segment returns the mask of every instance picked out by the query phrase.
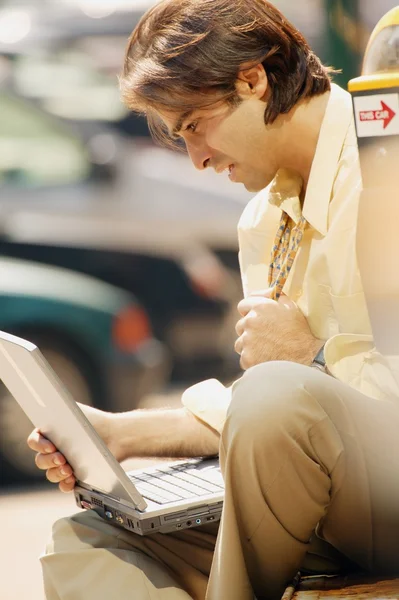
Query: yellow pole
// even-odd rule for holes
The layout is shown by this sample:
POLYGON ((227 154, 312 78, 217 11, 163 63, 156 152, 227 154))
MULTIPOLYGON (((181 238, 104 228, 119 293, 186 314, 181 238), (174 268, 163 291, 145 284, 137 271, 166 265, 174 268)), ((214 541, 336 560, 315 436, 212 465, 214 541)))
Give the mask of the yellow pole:
POLYGON ((379 22, 372 33, 365 53, 361 77, 349 81, 348 88, 352 95, 363 185, 359 205, 357 229, 357 256, 376 347, 387 359, 393 374, 399 385, 399 5, 386 14, 379 22))

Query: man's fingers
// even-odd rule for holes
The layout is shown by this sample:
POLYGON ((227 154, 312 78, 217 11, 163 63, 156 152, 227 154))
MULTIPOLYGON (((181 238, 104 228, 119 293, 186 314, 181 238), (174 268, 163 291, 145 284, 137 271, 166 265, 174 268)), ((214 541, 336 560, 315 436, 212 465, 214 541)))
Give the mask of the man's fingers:
POLYGON ((48 440, 42 435, 38 429, 35 429, 29 436, 27 440, 27 444, 33 451, 45 454, 53 453, 57 451, 56 447, 48 440))
POLYGON ((251 295, 241 301, 240 302, 237 307, 238 311, 242 317, 245 317, 250 311, 254 309, 260 305, 269 304, 273 304, 276 302, 265 296, 251 295))
POLYGON ((76 481, 71 467, 67 462, 65 458, 50 441, 43 436, 37 428, 29 436, 27 442, 29 447, 36 452, 35 462, 38 468, 46 471, 46 477, 50 483, 58 483, 61 491, 65 493, 71 492, 75 488, 76 481))
POLYGON ((244 319, 240 319, 237 323, 235 329, 237 336, 239 337, 244 333, 245 327, 245 323, 244 319))
POLYGON ((281 294, 279 300, 278 299, 279 304, 281 304, 287 307, 288 308, 292 308, 296 306, 296 305, 287 295, 283 294, 281 294))
POLYGON ((271 298, 274 292, 274 287, 270 287, 265 289, 251 292, 250 296, 260 296, 264 297, 271 298))
POLYGON ((65 464, 66 460, 64 456, 60 452, 56 452, 51 454, 46 454, 38 453, 35 458, 35 462, 37 467, 42 470, 47 470, 57 466, 61 466, 65 464))
POLYGON ((72 468, 67 464, 61 467, 54 467, 47 470, 46 474, 46 478, 52 483, 58 483, 65 480, 69 479, 73 475, 72 468))
POLYGON ((242 353, 244 344, 243 343, 243 339, 241 335, 236 341, 234 345, 234 349, 237 354, 241 355, 242 353))
POLYGON ((59 483, 59 487, 60 491, 64 493, 68 493, 72 492, 75 486, 76 482, 76 480, 74 476, 72 476, 59 483))

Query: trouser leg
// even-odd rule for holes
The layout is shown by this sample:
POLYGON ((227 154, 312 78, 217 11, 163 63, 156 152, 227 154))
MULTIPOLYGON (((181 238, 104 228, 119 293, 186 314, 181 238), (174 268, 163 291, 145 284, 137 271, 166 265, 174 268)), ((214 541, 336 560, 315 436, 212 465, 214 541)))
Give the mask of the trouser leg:
MULTIPOLYGON (((216 538, 217 527, 209 528, 206 533, 202 528, 183 532, 178 536, 169 535, 144 538, 123 530, 106 522, 90 510, 59 520, 53 526, 52 539, 47 548, 47 553, 41 557, 46 600, 81 600, 107 600, 111 597, 116 600, 146 600, 187 599, 204 600, 216 538)), ((342 569, 342 557, 327 544, 314 537, 306 558, 306 569, 311 573, 336 573, 342 569)))
POLYGON ((272 600, 278 599, 287 583, 300 567, 309 548, 309 540, 314 529, 338 550, 363 568, 378 571, 399 569, 399 516, 397 508, 399 504, 399 409, 394 403, 377 401, 361 394, 319 371, 291 363, 267 363, 251 369, 236 385, 221 442, 221 459, 226 488, 225 503, 218 541, 207 594, 207 599, 252 600, 254 590, 257 597, 272 600))
MULTIPOLYGON (((117 600, 154 600, 204 599, 216 540, 217 526, 186 531, 175 535, 141 537, 123 530, 101 519, 96 513, 89 511, 59 520, 53 526, 52 539, 47 548, 47 553, 41 557, 46 600, 107 600, 111 598, 117 600)), ((330 573, 339 571, 342 563, 337 552, 331 553, 331 548, 321 540, 313 539, 306 560, 308 570, 312 573, 330 573)))
POLYGON ((142 537, 112 525, 91 510, 58 521, 53 525, 52 539, 47 548, 46 554, 41 557, 45 590, 47 600, 146 600, 204 600, 216 538, 217 528, 213 526, 190 530, 168 535, 158 534, 142 537))

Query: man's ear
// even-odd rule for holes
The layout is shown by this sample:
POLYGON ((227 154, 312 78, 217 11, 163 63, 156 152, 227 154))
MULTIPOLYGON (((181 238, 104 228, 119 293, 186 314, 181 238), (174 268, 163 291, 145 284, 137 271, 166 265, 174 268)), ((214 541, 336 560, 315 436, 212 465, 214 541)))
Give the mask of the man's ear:
POLYGON ((268 87, 268 81, 266 72, 262 64, 260 63, 254 66, 242 65, 237 78, 236 87, 239 95, 244 98, 249 98, 251 97, 261 99, 265 99, 268 87))

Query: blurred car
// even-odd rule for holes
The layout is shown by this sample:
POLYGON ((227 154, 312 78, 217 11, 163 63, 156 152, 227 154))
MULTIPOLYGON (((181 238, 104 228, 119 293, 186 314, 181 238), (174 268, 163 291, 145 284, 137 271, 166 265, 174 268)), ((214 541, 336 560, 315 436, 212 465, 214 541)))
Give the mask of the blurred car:
POLYGON ((240 285, 211 254, 195 253, 187 259, 187 266, 183 269, 177 260, 169 258, 132 251, 111 250, 80 246, 71 246, 9 242, 0 239, 0 255, 33 260, 40 263, 55 265, 89 275, 132 293, 146 309, 155 336, 168 346, 173 364, 172 379, 189 379, 210 376, 229 376, 234 374, 239 366, 233 351, 235 322, 231 321, 232 304, 229 299, 235 295, 238 303, 240 285))
MULTIPOLYGON (((101 118, 114 122, 116 126, 133 135, 149 135, 145 120, 134 115, 130 115, 117 100, 116 76, 121 71, 127 39, 146 10, 155 4, 157 0, 61 0, 47 2, 28 0, 16 2, 12 0, 0 12, 0 54, 18 57, 14 64, 16 88, 23 94, 39 98, 47 105, 48 110, 53 110, 82 118, 84 114, 91 120, 101 118), (116 101, 107 103, 113 96, 116 101)), ((327 63, 331 62, 329 45, 325 43, 327 27, 325 9, 325 0, 309 0, 297 5, 289 0, 276 0, 275 4, 305 34, 316 54, 321 54, 327 63)))
MULTIPOLYGON (((10 57, 13 62, 12 78, 17 91, 28 97, 39 99, 48 110, 73 119, 103 120, 115 123, 118 128, 139 135, 150 136, 145 119, 129 114, 120 102, 116 76, 121 69, 127 39, 146 9, 154 3, 150 0, 136 0, 123 3, 113 2, 107 6, 102 2, 80 3, 58 2, 45 5, 41 2, 35 5, 31 2, 10 5, 0 8, 0 55, 10 57)), ((2 66, 0 62, 0 81, 2 77, 2 66)))
MULTIPOLYGON (((27 339, 37 345, 71 393, 76 401, 117 412, 134 409, 143 396, 161 388, 169 378, 169 355, 163 344, 153 337, 147 314, 131 294, 95 279, 63 269, 15 259, 0 257, 0 329, 27 339)), ((0 394, 0 482, 38 476, 31 451, 27 448, 26 438, 33 427, 11 395, 2 386, 0 394)))
POLYGON ((15 95, 35 103, 47 113, 61 118, 85 137, 95 161, 104 163, 104 157, 113 153, 113 164, 118 172, 118 204, 124 203, 124 210, 139 219, 164 221, 190 233, 190 238, 209 247, 223 258, 229 253, 229 264, 238 270, 236 226, 245 204, 252 196, 240 185, 232 185, 225 174, 216 175, 213 171, 198 173, 185 153, 180 155, 163 148, 156 148, 150 138, 145 120, 129 112, 120 100, 116 75, 121 71, 127 38, 143 13, 154 2, 146 1, 132 5, 128 2, 97 5, 77 2, 75 6, 61 5, 40 9, 32 7, 23 8, 30 20, 29 32, 20 43, 0 43, 0 50, 3 54, 3 84, 14 90, 15 95), (103 14, 97 18, 92 17, 95 11, 103 14))
MULTIPOLYGON (((148 311, 156 337, 167 343, 176 364, 175 373, 197 370, 200 364, 211 369, 210 374, 218 374, 225 363, 230 364, 232 338, 226 344, 226 330, 234 332, 227 318, 240 296, 240 286, 238 280, 205 245, 199 242, 193 230, 201 221, 190 217, 182 199, 178 213, 173 212, 173 192, 163 185, 154 188, 130 166, 125 169, 130 172, 129 185, 118 172, 120 162, 133 160, 130 156, 123 159, 123 141, 103 129, 92 138, 87 131, 83 138, 70 130, 63 122, 14 94, 0 90, 0 108, 2 116, 0 123, 0 254, 39 261, 73 269, 97 277, 133 293, 148 311), (165 209, 161 210, 161 199, 168 192, 172 210, 168 212, 169 198, 165 199, 165 209), (101 151, 101 143, 114 150, 108 154, 101 151)), ((202 215, 202 227, 220 240, 223 236, 209 218, 211 205, 204 204, 199 196, 198 205, 202 215)), ((233 224, 230 235, 237 236, 233 224)))

